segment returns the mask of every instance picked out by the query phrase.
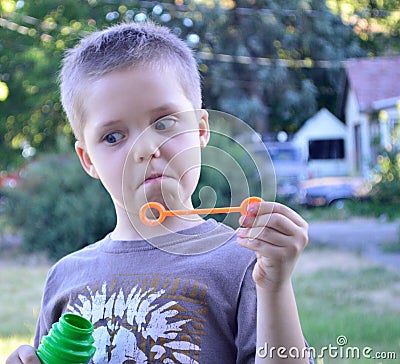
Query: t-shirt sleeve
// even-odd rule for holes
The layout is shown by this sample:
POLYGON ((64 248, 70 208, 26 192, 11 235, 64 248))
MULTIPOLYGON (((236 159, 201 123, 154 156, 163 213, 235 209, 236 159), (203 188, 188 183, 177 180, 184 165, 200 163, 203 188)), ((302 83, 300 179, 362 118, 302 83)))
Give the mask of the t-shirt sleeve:
POLYGON ((237 350, 237 358, 236 362, 246 364, 254 363, 255 359, 256 339, 256 316, 257 312, 256 295, 256 291, 255 284, 252 278, 252 273, 255 263, 255 259, 253 259, 247 268, 244 275, 238 299, 237 322, 237 327, 238 329, 235 343, 237 350))
POLYGON ((34 347, 37 349, 40 343, 42 337, 47 334, 48 331, 47 326, 48 328, 48 323, 46 322, 44 310, 44 306, 45 298, 49 293, 49 277, 50 273, 49 271, 46 281, 43 293, 42 299, 41 308, 38 319, 37 321, 35 334, 34 339, 34 347))
POLYGON ((44 335, 46 335, 44 328, 45 326, 43 320, 43 316, 40 314, 37 322, 34 340, 34 347, 37 349, 40 343, 41 339, 44 335))
POLYGON ((53 323, 57 322, 62 312, 62 308, 54 304, 54 298, 57 294, 56 291, 56 287, 60 285, 56 280, 55 267, 53 266, 48 273, 43 292, 41 307, 36 327, 34 339, 34 347, 37 349, 43 336, 47 335, 50 330, 53 323))

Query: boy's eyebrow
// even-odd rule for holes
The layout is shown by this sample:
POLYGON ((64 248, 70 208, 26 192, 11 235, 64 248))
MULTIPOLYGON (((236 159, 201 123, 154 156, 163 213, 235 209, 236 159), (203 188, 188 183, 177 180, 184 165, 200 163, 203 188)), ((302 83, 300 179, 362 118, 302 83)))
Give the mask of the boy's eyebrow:
POLYGON ((151 113, 157 116, 160 114, 166 113, 167 114, 173 114, 178 112, 181 111, 178 105, 177 105, 172 102, 170 102, 157 107, 152 110, 151 109, 151 113))
POLYGON ((94 125, 94 128, 99 130, 100 131, 106 130, 119 124, 122 122, 120 119, 111 119, 113 120, 101 121, 99 122, 94 125))

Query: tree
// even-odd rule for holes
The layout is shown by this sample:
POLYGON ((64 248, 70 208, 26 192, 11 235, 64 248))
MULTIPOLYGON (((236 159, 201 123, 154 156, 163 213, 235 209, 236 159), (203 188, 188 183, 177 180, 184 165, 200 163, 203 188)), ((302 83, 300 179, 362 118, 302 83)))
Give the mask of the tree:
POLYGON ((72 144, 73 136, 60 104, 57 80, 57 75, 65 48, 73 47, 85 33, 122 20, 133 20, 137 15, 142 13, 140 2, 130 8, 112 2, 64 0, 46 0, 26 1, 0 0, 1 17, 0 40, 1 57, 0 68, 0 81, 5 83, 9 91, 7 99, 0 103, 0 135, 2 139, 0 146, 0 170, 14 168, 22 164, 37 151, 41 153, 60 150, 60 145, 72 144))
POLYGON ((6 101, 0 104, 0 134, 3 140, 0 145, 1 161, 0 169, 22 164, 24 160, 20 154, 27 158, 34 154, 34 148, 46 151, 57 149, 57 141, 62 137, 72 139, 70 131, 61 109, 57 84, 57 74, 63 49, 67 46, 72 46, 82 25, 73 20, 78 15, 89 18, 88 10, 80 12, 76 1, 42 1, 38 7, 37 2, 24 2, 23 8, 16 10, 16 2, 10 1, 0 1, 1 8, 5 26, 1 30, 0 46, 2 50, 0 69, 0 76, 2 81, 6 82, 9 89, 9 95, 6 101))
POLYGON ((215 54, 227 54, 235 56, 231 62, 220 62, 215 59, 206 63, 209 72, 205 75, 207 100, 212 106, 235 114, 251 124, 261 132, 285 130, 291 132, 296 131, 301 124, 321 107, 327 107, 334 111, 336 103, 336 98, 341 86, 341 61, 349 57, 356 57, 364 54, 360 47, 351 27, 347 26, 320 1, 276 1, 266 0, 253 3, 238 0, 235 7, 229 10, 220 8, 210 10, 206 13, 208 37, 202 37, 202 47, 215 54), (266 119, 270 122, 265 125, 266 119))
POLYGON ((398 0, 328 0, 327 4, 333 13, 337 14, 342 18, 344 22, 351 25, 361 40, 361 46, 367 51, 370 56, 376 56, 394 53, 398 53, 400 50, 399 38, 400 32, 400 4, 398 0))
MULTIPOLYGON (((163 3, 119 0, 64 0, 47 0, 25 1, 1 0, 0 45, 1 52, 0 81, 5 83, 9 91, 7 99, 0 103, 0 133, 2 140, 0 144, 0 170, 24 164, 21 152, 28 158, 36 148, 38 153, 59 150, 59 145, 72 144, 73 136, 60 106, 57 82, 57 74, 64 49, 75 45, 86 32, 122 21, 142 21, 150 18, 157 22, 168 26, 196 50, 204 82, 204 106, 231 113, 247 122, 260 132, 284 130, 293 132, 322 105, 335 112, 336 97, 341 87, 341 60, 366 55, 369 48, 375 54, 380 54, 382 47, 376 44, 377 38, 371 39, 371 44, 362 41, 354 31, 355 25, 342 22, 343 11, 339 11, 319 0, 261 0, 257 1, 237 0, 170 0, 163 3)), ((386 36, 395 44, 394 35, 398 34, 398 23, 385 22, 391 30, 386 36)), ((355 0, 351 2, 361 4, 363 0, 355 0)), ((347 1, 337 0, 338 6, 347 1)), ((395 7, 395 1, 390 1, 390 6, 395 7)))
MULTIPOLYGON (((385 147, 381 147, 378 153, 376 166, 372 171, 375 183, 373 187, 371 195, 378 203, 384 203, 391 202, 396 203, 400 202, 400 123, 398 122, 391 132, 390 135, 390 139, 385 147)), ((391 119, 386 119, 388 115, 381 111, 380 119, 389 121, 391 119)), ((400 112, 400 103, 397 110, 400 112)))

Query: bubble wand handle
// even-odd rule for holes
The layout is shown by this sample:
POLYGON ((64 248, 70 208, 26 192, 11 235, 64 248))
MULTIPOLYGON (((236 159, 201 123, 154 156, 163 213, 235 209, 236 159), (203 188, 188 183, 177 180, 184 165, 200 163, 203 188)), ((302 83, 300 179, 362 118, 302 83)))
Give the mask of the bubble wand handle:
POLYGON ((200 215, 205 214, 215 214, 237 212, 241 213, 241 215, 248 215, 247 206, 253 203, 258 203, 264 201, 258 197, 249 197, 244 200, 239 207, 230 207, 208 208, 197 209, 177 210, 166 210, 163 205, 157 202, 150 202, 143 205, 140 210, 139 213, 140 220, 145 224, 149 226, 155 226, 162 223, 167 216, 176 216, 198 214, 200 215), (158 210, 157 211, 159 215, 157 218, 149 218, 146 213, 150 209, 158 210))

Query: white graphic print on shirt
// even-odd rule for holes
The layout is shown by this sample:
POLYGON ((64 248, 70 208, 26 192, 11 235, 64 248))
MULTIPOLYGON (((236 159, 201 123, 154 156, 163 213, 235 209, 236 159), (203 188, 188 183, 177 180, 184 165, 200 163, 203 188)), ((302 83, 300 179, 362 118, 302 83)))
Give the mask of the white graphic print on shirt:
POLYGON ((86 286, 86 292, 79 292, 69 305, 68 310, 84 316, 94 324, 94 336, 97 349, 93 359, 93 363, 134 363, 139 364, 150 363, 157 363, 170 364, 175 363, 194 364, 198 363, 200 347, 200 338, 204 333, 204 318, 207 308, 204 298, 207 287, 192 280, 158 278, 149 280, 151 284, 146 284, 147 280, 130 284, 125 280, 116 279, 109 283, 103 282, 93 287, 86 286))

